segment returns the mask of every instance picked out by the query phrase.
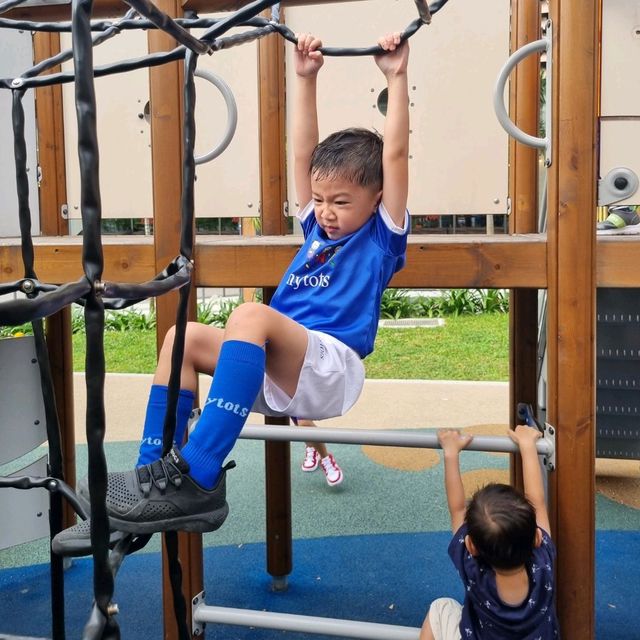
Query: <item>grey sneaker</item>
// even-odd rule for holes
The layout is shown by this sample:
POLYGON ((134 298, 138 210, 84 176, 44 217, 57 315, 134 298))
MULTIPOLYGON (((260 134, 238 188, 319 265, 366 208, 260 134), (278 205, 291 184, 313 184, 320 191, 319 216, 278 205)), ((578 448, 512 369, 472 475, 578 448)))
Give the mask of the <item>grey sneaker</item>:
MULTIPOLYGON (((91 555, 92 551, 90 532, 90 518, 58 533, 52 540, 52 551, 58 555, 70 557, 79 557, 91 555)), ((121 540, 128 534, 120 531, 111 531, 109 537, 109 548, 113 548, 121 540)))
POLYGON ((627 205, 610 206, 608 212, 608 216, 604 221, 597 223, 597 231, 619 231, 628 226, 637 225, 640 223, 640 217, 636 211, 636 207, 627 205))
MULTIPOLYGON (((106 505, 111 528, 129 533, 144 534, 168 531, 210 532, 218 529, 226 519, 229 509, 226 499, 226 471, 236 465, 232 460, 225 466, 215 487, 210 490, 203 489, 188 476, 189 466, 177 449, 173 448, 164 458, 127 472, 113 472, 108 474, 106 505)), ((77 494, 84 507, 89 499, 88 480, 84 478, 79 484, 77 494)))

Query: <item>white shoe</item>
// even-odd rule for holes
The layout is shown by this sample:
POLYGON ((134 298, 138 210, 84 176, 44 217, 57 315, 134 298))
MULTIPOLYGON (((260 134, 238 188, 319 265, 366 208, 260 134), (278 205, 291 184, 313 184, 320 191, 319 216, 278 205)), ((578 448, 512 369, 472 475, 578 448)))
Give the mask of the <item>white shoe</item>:
POLYGON ((305 457, 301 465, 302 472, 311 472, 315 471, 318 467, 320 463, 320 456, 318 452, 312 447, 307 446, 305 450, 305 457))
POLYGON ((340 484, 343 480, 343 474, 341 469, 336 462, 332 454, 328 454, 327 456, 321 459, 320 463, 325 474, 327 482, 330 486, 335 486, 340 484))

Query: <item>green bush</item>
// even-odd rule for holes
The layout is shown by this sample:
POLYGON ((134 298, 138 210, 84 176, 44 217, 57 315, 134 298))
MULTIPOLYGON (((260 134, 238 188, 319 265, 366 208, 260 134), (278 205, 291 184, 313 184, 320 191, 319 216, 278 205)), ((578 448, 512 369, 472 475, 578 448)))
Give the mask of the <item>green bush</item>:
POLYGON ((146 331, 155 329, 156 325, 156 319, 155 314, 141 312, 130 309, 123 311, 107 311, 105 314, 105 331, 118 331, 122 332, 129 331, 146 331))
POLYGON ((211 302, 206 304, 198 303, 197 316, 198 322, 219 327, 224 327, 232 311, 241 304, 240 300, 221 300, 219 304, 211 302))
MULTIPOLYGON (((150 312, 148 313, 133 309, 126 309, 124 310, 109 310, 105 311, 105 331, 115 331, 119 332, 136 331, 149 331, 155 329, 156 325, 156 320, 155 313, 150 312)), ((72 311, 71 324, 73 334, 84 333, 85 329, 84 310, 82 307, 73 307, 72 311)))
POLYGON ((508 291, 493 289, 486 290, 480 289, 458 289, 444 290, 440 293, 432 296, 411 296, 408 291, 399 289, 388 289, 383 295, 381 302, 381 317, 395 319, 414 317, 430 317, 457 316, 484 313, 507 313, 509 309, 508 291))
POLYGON ((411 297, 406 290, 398 289, 387 289, 383 294, 380 306, 380 316, 384 319, 397 319, 413 317, 418 317, 422 315, 419 299, 411 297))

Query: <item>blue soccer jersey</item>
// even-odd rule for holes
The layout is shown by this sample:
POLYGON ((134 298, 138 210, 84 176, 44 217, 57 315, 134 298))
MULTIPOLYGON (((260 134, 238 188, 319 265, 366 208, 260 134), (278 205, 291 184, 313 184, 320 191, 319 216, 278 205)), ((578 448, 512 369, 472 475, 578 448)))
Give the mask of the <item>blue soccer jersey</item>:
POLYGON ((305 241, 289 266, 272 299, 271 306, 309 329, 321 331, 333 336, 352 348, 363 358, 372 352, 379 320, 381 296, 393 275, 405 265, 408 227, 408 214, 402 230, 395 225, 382 204, 375 213, 360 229, 337 240, 330 240, 316 221, 312 202, 297 214, 302 224, 305 241))

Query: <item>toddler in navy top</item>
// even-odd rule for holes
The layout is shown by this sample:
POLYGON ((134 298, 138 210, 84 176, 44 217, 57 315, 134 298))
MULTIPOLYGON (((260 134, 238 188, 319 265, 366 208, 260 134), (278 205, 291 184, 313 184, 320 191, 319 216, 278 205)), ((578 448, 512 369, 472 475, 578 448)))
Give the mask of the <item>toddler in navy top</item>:
POLYGON ((465 597, 462 605, 448 597, 433 601, 421 632, 419 640, 554 640, 559 637, 558 623, 554 607, 554 571, 555 547, 548 532, 550 528, 540 467, 535 442, 541 435, 537 429, 522 425, 508 433, 518 445, 522 456, 525 496, 505 484, 490 484, 476 492, 466 508, 459 464, 459 452, 467 446, 473 437, 454 430, 441 430, 437 436, 444 451, 446 493, 454 535, 449 547, 449 554, 464 584, 465 597))

